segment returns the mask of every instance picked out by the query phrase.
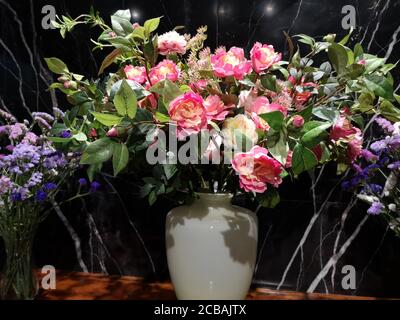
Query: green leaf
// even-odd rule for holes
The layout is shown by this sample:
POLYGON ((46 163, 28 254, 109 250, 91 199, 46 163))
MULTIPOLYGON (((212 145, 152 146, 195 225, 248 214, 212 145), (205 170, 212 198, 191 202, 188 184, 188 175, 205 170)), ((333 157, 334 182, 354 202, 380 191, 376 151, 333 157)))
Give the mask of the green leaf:
POLYGON ((279 138, 277 142, 271 145, 267 145, 269 151, 273 157, 283 165, 285 165, 289 150, 289 146, 287 142, 285 134, 281 132, 279 138))
POLYGON ((393 105, 390 101, 384 100, 381 104, 379 110, 382 115, 383 116, 387 119, 393 122, 397 122, 400 121, 400 110, 393 105))
POLYGON ((320 143, 323 139, 325 139, 328 133, 325 131, 333 124, 330 122, 326 123, 324 123, 308 131, 302 136, 301 141, 306 147, 311 148, 315 146, 320 143))
POLYGON ((370 73, 374 71, 378 68, 385 64, 386 60, 385 58, 379 58, 373 55, 368 54, 364 54, 365 65, 365 69, 366 73, 370 73))
POLYGON ((282 127, 284 119, 284 116, 282 112, 278 111, 275 111, 267 113, 258 115, 267 122, 270 126, 272 128, 276 131, 279 131, 282 127))
POLYGON ((56 137, 47 137, 47 139, 53 142, 58 143, 66 143, 72 141, 72 138, 68 138, 56 137))
POLYGON ((129 153, 128 149, 126 145, 122 143, 116 143, 118 144, 114 144, 113 157, 113 162, 112 160, 113 166, 114 176, 117 176, 119 172, 120 172, 127 166, 129 158, 129 153))
POLYGON ((163 164, 164 173, 168 181, 169 180, 175 175, 175 174, 178 170, 177 165, 173 164, 165 164, 164 166, 163 164))
POLYGON ((101 113, 97 112, 91 112, 91 113, 95 118, 97 121, 106 126, 113 126, 119 124, 123 118, 116 115, 110 114, 101 113))
POLYGON ((320 143, 321 149, 321 156, 320 163, 323 163, 329 161, 331 156, 331 152, 330 151, 324 142, 322 142, 320 143))
POLYGON ((354 47, 354 55, 355 59, 362 57, 363 53, 363 49, 360 43, 356 43, 354 47))
POLYGON ((163 101, 166 106, 169 106, 169 103, 177 97, 183 94, 183 93, 180 89, 176 84, 169 80, 165 80, 164 82, 164 86, 162 95, 163 101))
POLYGON ((127 82, 123 80, 121 85, 115 96, 113 101, 117 111, 121 116, 127 116, 132 119, 135 117, 137 109, 137 101, 135 92, 131 88, 127 82))
POLYGON ((73 135, 72 138, 80 142, 84 142, 87 141, 87 137, 85 133, 81 132, 78 133, 73 135))
POLYGON ((321 107, 314 108, 312 111, 313 114, 317 117, 321 119, 329 121, 333 123, 336 122, 339 117, 340 113, 339 112, 336 108, 332 107, 324 106, 319 106, 321 107))
POLYGON ((110 99, 113 100, 117 91, 119 90, 121 86, 123 81, 125 81, 131 88, 135 93, 138 101, 145 97, 150 95, 151 93, 144 88, 143 86, 136 82, 132 80, 126 79, 123 80, 120 80, 112 84, 110 91, 110 99))
POLYGON ((89 144, 83 154, 81 160, 81 164, 93 164, 102 163, 108 160, 112 157, 114 148, 114 141, 107 137, 104 137, 89 144))
POLYGON ((121 53, 122 52, 118 49, 114 49, 111 53, 107 55, 103 61, 99 70, 98 75, 100 75, 103 73, 104 69, 111 65, 115 60, 121 53))
POLYGON ((152 32, 156 30, 158 28, 160 21, 160 17, 155 18, 151 19, 145 21, 144 25, 145 33, 148 35, 152 32))
POLYGON ((155 114, 155 118, 160 122, 162 123, 166 123, 170 121, 170 117, 169 116, 157 111, 155 114))
POLYGON ((276 77, 275 75, 266 74, 261 77, 261 83, 263 87, 274 92, 277 92, 276 77))
POLYGON ((266 208, 274 208, 280 202, 280 198, 279 193, 275 188, 269 187, 266 192, 265 192, 260 196, 257 199, 260 205, 266 208))
POLYGON ((350 37, 354 30, 352 26, 349 32, 344 38, 339 41, 339 44, 345 46, 348 41, 350 37))
POLYGON ((342 73, 347 65, 348 61, 348 55, 346 50, 342 45, 334 43, 333 43, 329 46, 328 51, 328 55, 331 62, 337 73, 340 74, 342 73))
POLYGON ((111 16, 111 21, 112 27, 116 34, 121 36, 125 36, 129 34, 133 31, 133 27, 131 21, 130 23, 131 14, 130 16, 130 11, 129 9, 127 10, 121 10, 117 11, 114 15, 111 16))
POLYGON ((45 61, 49 69, 53 72, 57 74, 61 74, 68 73, 69 71, 66 64, 61 60, 57 58, 53 57, 49 58, 44 58, 45 61))
POLYGON ((393 98, 393 86, 390 80, 386 77, 374 74, 370 74, 365 76, 364 81, 368 89, 374 93, 374 94, 384 98, 387 99, 392 100, 393 98))
POLYGON ((303 172, 311 169, 317 165, 318 161, 314 153, 309 149, 301 144, 297 144, 294 148, 293 150, 292 165, 292 169, 295 175, 298 175, 303 172))

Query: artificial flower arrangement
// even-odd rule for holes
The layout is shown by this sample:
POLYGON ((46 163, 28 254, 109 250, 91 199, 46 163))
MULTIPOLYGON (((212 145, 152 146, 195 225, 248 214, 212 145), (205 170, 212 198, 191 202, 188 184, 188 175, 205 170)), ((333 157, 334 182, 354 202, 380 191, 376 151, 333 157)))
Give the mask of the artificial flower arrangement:
POLYGON ((324 163, 334 160, 340 174, 359 157, 362 150, 364 125, 373 113, 399 121, 398 96, 393 93, 393 81, 390 71, 395 65, 386 63, 385 59, 364 52, 359 43, 352 48, 346 46, 351 34, 336 42, 333 34, 325 36, 320 42, 306 35, 298 35, 299 41, 307 46, 307 54, 303 55, 288 36, 290 52, 287 62, 271 45, 256 42, 247 56, 241 47, 220 47, 213 51, 204 45, 207 27, 200 27, 194 36, 178 34, 177 29, 160 35, 156 33, 161 18, 148 19, 143 25, 132 23, 130 10, 120 10, 113 14, 109 25, 93 11, 75 18, 63 16, 53 23, 60 31, 63 37, 78 24, 87 24, 100 27, 102 31, 97 40, 92 40, 96 49, 111 50, 102 62, 98 79, 90 80, 71 72, 63 61, 57 58, 46 59, 49 68, 60 77, 50 88, 61 90, 73 106, 64 116, 64 130, 71 132, 71 137, 57 137, 57 146, 82 153, 81 164, 87 164, 90 177, 110 161, 115 175, 123 171, 134 172, 143 178, 142 196, 147 196, 152 205, 160 195, 185 202, 195 197, 195 192, 204 189, 236 193, 242 191, 265 206, 275 206, 279 201, 278 188, 284 178, 295 177, 324 163), (105 69, 115 67, 115 72, 104 75, 105 69), (321 62, 316 66, 315 58, 321 62))
POLYGON ((367 202, 370 206, 366 213, 373 215, 382 215, 396 235, 400 237, 400 184, 399 180, 400 168, 400 123, 396 117, 392 119, 395 123, 381 117, 376 117, 374 120, 381 132, 381 136, 375 135, 374 139, 368 148, 362 150, 360 160, 352 165, 356 173, 351 178, 343 183, 343 189, 357 192, 357 197, 363 201, 367 202))
POLYGON ((1 278, 0 294, 2 298, 11 299, 31 299, 36 295, 38 287, 32 264, 32 247, 34 238, 39 225, 48 215, 54 207, 71 200, 89 194, 83 187, 77 187, 77 193, 70 199, 63 198, 62 202, 57 203, 57 195, 65 189, 66 182, 79 166, 79 155, 58 150, 54 146, 53 142, 48 139, 48 135, 54 135, 57 131, 61 137, 70 134, 66 131, 57 129, 57 123, 65 116, 59 108, 54 108, 54 116, 43 112, 32 112, 33 123, 30 123, 26 120, 20 124, 12 114, 0 109, 0 234, 4 241, 6 256, 5 268, 1 278))

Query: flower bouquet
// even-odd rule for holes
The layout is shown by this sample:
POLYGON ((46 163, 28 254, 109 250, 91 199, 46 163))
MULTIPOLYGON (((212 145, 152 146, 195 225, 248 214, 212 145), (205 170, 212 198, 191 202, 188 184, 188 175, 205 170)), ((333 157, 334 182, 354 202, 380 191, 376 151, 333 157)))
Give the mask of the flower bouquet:
MULTIPOLYGON (((33 272, 32 261, 32 244, 38 227, 50 211, 48 204, 53 203, 56 196, 60 191, 65 180, 79 164, 79 157, 57 151, 45 135, 38 136, 34 132, 39 126, 46 132, 56 125, 57 119, 47 113, 37 112, 32 114, 34 121, 32 125, 27 121, 20 123, 10 114, 0 109, 0 121, 5 122, 0 127, 0 139, 2 147, 0 151, 0 236, 3 238, 7 257, 5 268, 1 278, 1 297, 8 299, 32 299, 36 295, 38 287, 36 277, 33 272)), ((62 112, 56 108, 55 113, 58 117, 62 117, 62 112)))
MULTIPOLYGON (((351 33, 336 43, 334 35, 330 34, 318 40, 303 34, 295 36, 302 45, 296 48, 291 38, 287 37, 289 52, 286 62, 272 45, 256 42, 248 54, 240 47, 210 49, 205 46, 207 27, 200 27, 195 35, 179 34, 177 29, 157 35, 160 18, 149 19, 142 25, 132 23, 130 10, 120 10, 111 16, 110 26, 94 10, 76 18, 61 16, 54 24, 63 37, 77 25, 88 24, 102 29, 98 39, 92 40, 97 50, 111 50, 105 58, 99 70, 99 78, 90 80, 70 71, 65 63, 56 57, 46 59, 49 68, 60 77, 50 88, 61 90, 73 106, 65 115, 64 126, 72 136, 56 140, 60 147, 83 153, 81 163, 87 164, 90 177, 100 170, 108 170, 107 166, 110 161, 115 175, 123 171, 134 173, 142 179, 141 195, 152 204, 160 197, 170 198, 180 204, 189 203, 198 196, 195 192, 244 193, 262 206, 273 207, 279 202, 278 189, 284 178, 293 178, 320 165, 331 161, 336 163, 339 175, 361 155, 364 125, 373 114, 379 113, 384 117, 399 117, 398 98, 393 91, 393 80, 390 74, 393 64, 386 64, 385 59, 364 52, 360 44, 347 46, 351 33), (103 74, 112 67, 114 72, 103 74)), ((201 208, 220 208, 218 216, 222 216, 230 210, 228 230, 249 230, 243 243, 250 255, 237 260, 249 262, 250 268, 254 266, 256 242, 255 219, 246 220, 244 216, 218 201, 209 206, 204 200, 201 208)), ((180 237, 175 226, 185 224, 193 227, 184 234, 195 238, 185 240, 189 243, 207 237, 186 221, 185 214, 177 214, 167 221, 167 247, 175 243, 170 239, 180 237)), ((228 260, 215 264, 215 271, 220 265, 235 267, 236 262, 228 260)), ((204 278, 206 283, 211 283, 224 274, 218 270, 212 280, 204 278)), ((192 210, 186 213, 201 220, 204 216, 192 210)), ((249 277, 245 275, 244 288, 249 285, 249 277)), ((181 274, 189 270, 182 266, 181 274)), ((203 247, 198 252, 208 252, 203 247)))

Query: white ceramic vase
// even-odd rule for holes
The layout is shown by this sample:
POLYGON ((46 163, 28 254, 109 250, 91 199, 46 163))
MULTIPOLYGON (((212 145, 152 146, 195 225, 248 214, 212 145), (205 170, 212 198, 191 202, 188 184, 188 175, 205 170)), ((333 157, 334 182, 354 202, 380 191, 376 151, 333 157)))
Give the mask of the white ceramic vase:
POLYGON ((224 300, 233 299, 237 300, 244 299, 248 292, 253 276, 257 253, 258 223, 256 214, 251 211, 231 204, 232 195, 221 193, 201 193, 200 198, 191 205, 174 208, 167 216, 166 223, 166 242, 168 265, 171 278, 178 299, 224 300))

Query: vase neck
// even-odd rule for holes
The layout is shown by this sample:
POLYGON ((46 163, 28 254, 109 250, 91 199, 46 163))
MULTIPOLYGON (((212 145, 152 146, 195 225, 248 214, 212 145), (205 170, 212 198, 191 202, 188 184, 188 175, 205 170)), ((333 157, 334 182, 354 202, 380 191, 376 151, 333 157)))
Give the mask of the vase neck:
POLYGON ((206 204, 213 204, 226 205, 230 204, 232 199, 233 195, 228 193, 199 193, 199 201, 206 204))

